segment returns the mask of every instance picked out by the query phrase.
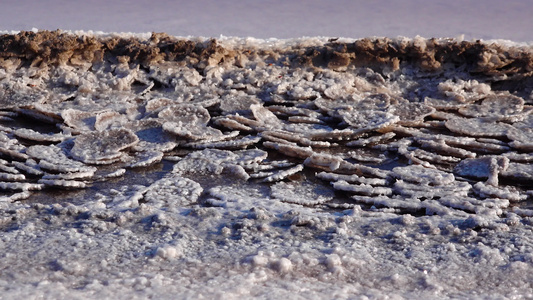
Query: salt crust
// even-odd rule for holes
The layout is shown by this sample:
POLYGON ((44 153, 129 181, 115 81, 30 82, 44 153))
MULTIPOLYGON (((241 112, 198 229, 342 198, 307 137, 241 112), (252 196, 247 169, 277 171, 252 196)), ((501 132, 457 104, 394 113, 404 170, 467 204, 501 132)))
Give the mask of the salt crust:
POLYGON ((0 64, 1 104, 4 125, 0 129, 1 170, 5 181, 1 183, 0 226, 5 229, 1 242, 18 251, 16 259, 7 251, 2 258, 12 286, 60 292, 105 291, 102 286, 131 288, 142 292, 157 287, 169 291, 191 289, 206 291, 234 291, 235 282, 246 288, 292 281, 312 289, 338 290, 339 281, 347 289, 343 295, 363 294, 378 298, 390 293, 400 293, 406 297, 465 295, 464 281, 475 281, 480 294, 508 293, 510 285, 520 292, 528 285, 531 244, 523 241, 530 229, 531 210, 512 205, 528 205, 532 172, 530 162, 531 88, 517 83, 529 77, 531 50, 449 40, 401 39, 366 39, 348 42, 309 39, 292 42, 273 41, 260 50, 254 40, 178 40, 158 33, 140 40, 118 37, 79 37, 45 32, 3 37, 0 64), (153 181, 100 190, 96 195, 66 204, 31 204, 34 189, 87 188, 92 182, 130 175, 124 168, 152 166, 165 157, 174 170, 153 181), (39 273, 52 268, 54 277, 39 273), (370 284, 383 291, 364 288, 370 284), (501 270, 487 275, 486 269, 501 270), (106 247, 92 247, 96 241, 106 247), (109 274, 121 274, 119 280, 109 274))

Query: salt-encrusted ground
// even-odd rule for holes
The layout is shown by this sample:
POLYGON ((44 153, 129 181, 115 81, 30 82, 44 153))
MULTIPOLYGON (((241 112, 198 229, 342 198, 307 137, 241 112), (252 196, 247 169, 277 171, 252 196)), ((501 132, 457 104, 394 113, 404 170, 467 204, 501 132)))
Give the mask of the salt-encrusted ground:
POLYGON ((0 36, 1 179, 0 226, 0 284, 2 296, 10 298, 65 297, 106 298, 196 298, 295 297, 306 298, 492 298, 533 298, 532 252, 533 138, 533 55, 532 48, 444 39, 278 40, 229 39, 225 40, 184 40, 157 33, 148 38, 116 36, 76 36, 59 32, 26 32, 0 36))

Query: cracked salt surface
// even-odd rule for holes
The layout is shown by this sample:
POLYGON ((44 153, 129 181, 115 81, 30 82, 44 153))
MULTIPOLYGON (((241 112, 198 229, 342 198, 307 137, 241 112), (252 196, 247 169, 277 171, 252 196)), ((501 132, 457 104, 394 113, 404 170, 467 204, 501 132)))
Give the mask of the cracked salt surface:
POLYGON ((51 298, 67 297, 169 298, 254 297, 271 298, 296 294, 303 298, 466 297, 532 297, 531 285, 533 206, 531 115, 533 111, 532 48, 441 39, 365 39, 343 42, 311 38, 269 42, 243 39, 209 40, 186 40, 155 33, 150 38, 82 35, 42 31, 0 36, 0 123, 0 250, 0 289, 6 297, 33 297, 36 292, 51 298))

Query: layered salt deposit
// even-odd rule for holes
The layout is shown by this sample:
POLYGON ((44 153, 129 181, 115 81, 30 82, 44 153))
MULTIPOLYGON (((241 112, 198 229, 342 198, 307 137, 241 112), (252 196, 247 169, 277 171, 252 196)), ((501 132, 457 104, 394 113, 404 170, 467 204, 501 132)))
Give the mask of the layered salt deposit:
POLYGON ((526 270, 531 267, 533 242, 530 238, 533 188, 533 49, 525 47, 439 39, 365 39, 350 41, 313 39, 259 41, 251 39, 187 40, 156 33, 149 38, 79 35, 42 31, 0 36, 0 155, 0 215, 2 271, 0 279, 3 294, 22 297, 37 293, 57 297, 68 295, 96 297, 168 296, 178 293, 186 297, 277 297, 296 292, 305 298, 397 295, 401 297, 459 297, 469 295, 532 295, 532 278, 526 270))

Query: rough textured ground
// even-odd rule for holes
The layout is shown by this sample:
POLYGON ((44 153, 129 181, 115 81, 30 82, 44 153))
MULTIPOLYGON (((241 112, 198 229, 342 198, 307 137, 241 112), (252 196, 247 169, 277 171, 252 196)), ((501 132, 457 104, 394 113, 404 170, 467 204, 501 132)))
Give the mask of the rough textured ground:
POLYGON ((279 40, 229 39, 223 40, 185 40, 158 33, 147 39, 115 35, 85 36, 43 31, 0 36, 0 190, 0 289, 9 298, 109 297, 124 298, 209 298, 278 297, 323 298, 524 298, 533 297, 532 259, 533 131, 533 52, 529 47, 443 39, 279 40))

